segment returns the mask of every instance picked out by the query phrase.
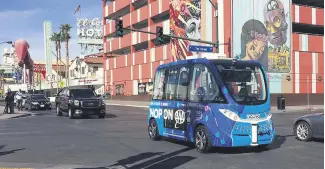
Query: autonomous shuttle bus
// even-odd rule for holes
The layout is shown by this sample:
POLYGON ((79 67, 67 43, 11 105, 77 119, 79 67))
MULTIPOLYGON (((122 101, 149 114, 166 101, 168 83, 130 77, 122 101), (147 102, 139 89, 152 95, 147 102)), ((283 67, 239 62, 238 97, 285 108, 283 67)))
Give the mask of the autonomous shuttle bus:
POLYGON ((198 151, 202 153, 208 152, 214 146, 227 147, 250 146, 257 146, 263 148, 267 148, 273 141, 275 136, 275 132, 270 111, 270 95, 267 81, 266 73, 262 65, 255 61, 244 61, 221 59, 210 60, 203 58, 178 61, 162 65, 156 69, 154 80, 154 90, 153 97, 148 114, 148 129, 149 137, 153 140, 157 140, 161 137, 166 137, 190 142, 194 143, 198 151))

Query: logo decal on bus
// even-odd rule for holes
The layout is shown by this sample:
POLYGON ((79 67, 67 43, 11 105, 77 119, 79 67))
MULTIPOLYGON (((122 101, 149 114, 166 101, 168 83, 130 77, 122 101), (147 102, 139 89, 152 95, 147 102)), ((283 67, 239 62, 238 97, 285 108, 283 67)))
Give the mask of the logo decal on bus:
POLYGON ((169 128, 184 130, 185 129, 186 113, 182 110, 176 110, 176 111, 172 109, 165 109, 151 108, 150 111, 150 117, 153 117, 157 119, 160 119, 163 114, 164 123, 164 127, 169 128))

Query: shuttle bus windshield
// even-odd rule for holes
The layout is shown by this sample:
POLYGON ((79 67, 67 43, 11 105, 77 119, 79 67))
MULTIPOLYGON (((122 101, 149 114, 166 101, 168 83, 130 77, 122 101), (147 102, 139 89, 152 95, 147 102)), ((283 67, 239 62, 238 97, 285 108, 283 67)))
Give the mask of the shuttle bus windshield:
POLYGON ((257 105, 265 103, 267 99, 267 92, 264 75, 261 67, 255 64, 249 64, 238 63, 234 64, 217 64, 216 66, 220 73, 221 77, 225 84, 229 92, 235 101, 240 104, 245 105, 257 105))

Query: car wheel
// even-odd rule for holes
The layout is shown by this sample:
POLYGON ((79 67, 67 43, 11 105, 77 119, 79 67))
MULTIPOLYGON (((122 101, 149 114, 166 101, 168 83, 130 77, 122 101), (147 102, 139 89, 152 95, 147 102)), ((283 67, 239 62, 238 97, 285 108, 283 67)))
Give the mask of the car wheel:
POLYGON ((68 111, 69 119, 73 119, 73 113, 71 108, 69 107, 68 111))
POLYGON ((207 153, 211 150, 212 146, 212 142, 211 139, 210 134, 206 128, 205 126, 199 126, 195 131, 195 146, 198 152, 203 153, 207 153))
POLYGON ((61 112, 58 104, 56 107, 56 112, 57 116, 62 116, 62 112, 61 112))
POLYGON ((307 123, 303 121, 299 122, 295 127, 295 130, 296 138, 301 141, 309 141, 312 137, 312 132, 311 128, 308 123, 307 123))
POLYGON ((101 110, 98 116, 100 118, 105 118, 106 112, 104 109, 102 110, 101 110))
POLYGON ((159 133, 158 131, 158 127, 157 123, 155 119, 151 119, 149 123, 148 130, 148 132, 150 139, 156 141, 160 139, 159 133))

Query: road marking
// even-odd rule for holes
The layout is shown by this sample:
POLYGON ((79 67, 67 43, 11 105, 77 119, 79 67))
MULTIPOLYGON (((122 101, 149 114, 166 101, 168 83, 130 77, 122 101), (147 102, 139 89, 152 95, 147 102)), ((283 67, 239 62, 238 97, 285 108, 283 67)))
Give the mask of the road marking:
POLYGON ((0 135, 14 135, 27 134, 37 133, 41 133, 41 131, 29 131, 27 132, 12 132, 0 133, 0 135))

